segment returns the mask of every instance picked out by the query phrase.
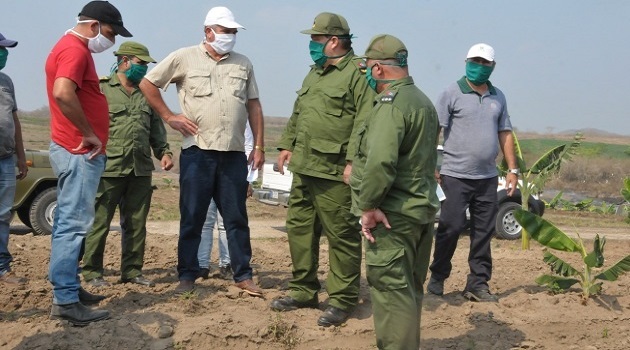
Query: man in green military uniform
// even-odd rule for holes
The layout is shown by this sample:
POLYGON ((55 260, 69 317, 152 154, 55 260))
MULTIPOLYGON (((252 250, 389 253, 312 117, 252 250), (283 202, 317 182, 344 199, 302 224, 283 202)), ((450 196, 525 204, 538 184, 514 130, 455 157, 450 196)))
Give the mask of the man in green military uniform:
POLYGON ((100 86, 108 101, 110 119, 109 140, 106 147, 107 158, 106 167, 100 181, 96 199, 96 216, 91 230, 86 236, 82 276, 91 286, 102 287, 110 285, 103 277, 103 257, 110 224, 117 206, 120 208, 120 221, 122 233, 121 283, 129 282, 153 287, 153 282, 142 275, 142 271, 146 236, 146 221, 150 207, 152 192, 151 177, 154 166, 151 157, 151 149, 160 162, 163 170, 169 170, 173 167, 172 156, 166 137, 166 131, 160 116, 154 113, 137 86, 146 73, 149 62, 155 62, 144 45, 136 42, 129 41, 122 44, 114 54, 117 59, 116 67, 110 75, 101 79, 100 86))
POLYGON ((304 80, 295 102, 293 112, 280 140, 278 165, 281 172, 288 161, 288 169, 294 173, 286 224, 293 267, 293 278, 289 283, 290 295, 271 302, 271 308, 278 311, 286 311, 304 307, 318 307, 318 293, 321 285, 318 279, 319 244, 322 228, 328 238, 330 270, 326 282, 326 287, 329 297, 328 307, 317 322, 320 326, 340 325, 345 321, 358 301, 361 257, 361 243, 359 221, 350 213, 351 199, 348 183, 356 144, 357 131, 371 108, 374 93, 368 86, 360 70, 361 59, 356 56, 351 46, 352 37, 346 18, 332 13, 320 13, 315 19, 312 28, 301 32, 311 36, 309 47, 314 64, 304 80))
POLYGON ((426 278, 432 243, 434 219, 439 203, 436 194, 436 181, 434 175, 437 158, 436 148, 438 131, 438 120, 436 111, 432 103, 414 84, 413 79, 409 76, 407 63, 408 51, 400 40, 390 35, 381 34, 372 39, 365 53, 366 78, 372 88, 378 92, 373 109, 366 119, 364 127, 360 130, 350 183, 352 190, 352 212, 361 217, 362 232, 368 241, 365 248, 366 270, 371 296, 378 349, 418 349, 420 345, 420 317, 423 295, 423 284, 426 278))

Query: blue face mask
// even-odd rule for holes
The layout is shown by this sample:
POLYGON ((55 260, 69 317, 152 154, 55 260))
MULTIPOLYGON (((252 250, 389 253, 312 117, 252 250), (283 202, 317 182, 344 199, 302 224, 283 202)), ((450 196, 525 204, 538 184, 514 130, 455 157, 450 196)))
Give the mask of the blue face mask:
MULTIPOLYGON (((378 92, 377 89, 377 82, 388 83, 394 82, 396 80, 384 79, 375 79, 372 75, 372 70, 375 65, 370 66, 372 67, 367 67, 365 72, 367 81, 369 86, 375 91, 378 92)), ((389 64, 381 62, 380 64, 385 65, 392 65, 394 64, 389 64)), ((399 65, 394 65, 396 66, 401 66, 399 65)))
POLYGON ((309 46, 310 55, 312 59, 317 66, 321 68, 326 62, 328 58, 329 57, 324 54, 324 49, 326 45, 328 42, 327 40, 326 43, 321 43, 314 41, 310 41, 309 46))
POLYGON ((370 67, 366 68, 366 79, 369 85, 375 92, 377 88, 377 80, 373 78, 372 73, 372 68, 375 66, 370 67))
POLYGON ((141 81, 146 74, 148 69, 148 65, 142 65, 131 62, 131 67, 126 71, 125 72, 126 77, 132 82, 137 84, 141 81))
POLYGON ((2 70, 6 65, 8 55, 8 51, 6 48, 2 47, 0 47, 0 70, 2 70))
POLYGON ((494 68, 494 65, 492 66, 483 65, 475 62, 467 61, 466 64, 466 76, 468 80, 474 85, 478 86, 487 83, 492 72, 494 68))

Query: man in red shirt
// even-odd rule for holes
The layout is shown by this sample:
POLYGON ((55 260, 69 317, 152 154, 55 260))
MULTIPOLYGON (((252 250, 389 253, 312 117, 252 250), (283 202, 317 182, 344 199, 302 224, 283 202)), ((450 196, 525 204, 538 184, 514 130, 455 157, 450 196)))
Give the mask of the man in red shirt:
POLYGON ((114 45, 116 35, 127 37, 132 36, 123 24, 120 12, 107 1, 90 1, 80 12, 76 26, 66 32, 53 48, 46 62, 46 80, 51 116, 51 130, 50 161, 58 180, 57 195, 57 206, 53 226, 49 275, 49 279, 53 286, 53 302, 51 318, 66 320, 75 325, 86 325, 92 322, 110 318, 107 310, 93 310, 83 305, 98 302, 105 297, 90 294, 81 288, 79 276, 79 261, 85 236, 94 221, 95 196, 106 159, 105 152, 109 128, 109 113, 106 97, 100 91, 98 78, 91 53, 99 53, 114 45))

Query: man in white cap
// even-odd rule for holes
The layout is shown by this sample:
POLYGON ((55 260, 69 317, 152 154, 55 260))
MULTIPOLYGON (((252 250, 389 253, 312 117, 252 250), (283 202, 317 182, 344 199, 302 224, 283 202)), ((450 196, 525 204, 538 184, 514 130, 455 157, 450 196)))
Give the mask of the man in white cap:
POLYGON ((444 295, 444 280, 449 277, 452 269, 451 260, 454 254, 459 236, 466 226, 466 207, 470 210, 470 246, 469 261, 470 271, 463 294, 469 301, 496 302, 498 297, 490 293, 488 283, 492 274, 491 239, 495 229, 495 220, 497 213, 497 199, 498 173, 495 162, 500 147, 510 169, 507 175, 506 187, 510 197, 516 188, 519 171, 516 161, 511 123, 504 94, 488 80, 496 64, 494 49, 487 44, 481 43, 471 46, 466 58, 466 75, 448 87, 440 96, 436 105, 440 126, 443 130, 444 140, 444 155, 440 173, 436 173, 436 178, 443 188, 446 198, 442 203, 439 223, 435 237, 434 259, 430 266, 431 276, 427 289, 430 294, 444 295))
POLYGON ((198 250, 203 226, 211 199, 215 201, 224 222, 227 234, 231 264, 236 285, 252 296, 262 296, 262 291, 252 280, 250 233, 246 211, 247 181, 248 163, 255 169, 261 168, 264 163, 263 115, 252 64, 248 58, 233 51, 238 30, 245 27, 236 22, 231 11, 224 7, 214 7, 208 12, 204 24, 204 41, 198 45, 177 50, 170 54, 145 76, 140 87, 150 105, 172 128, 181 132, 184 137, 180 159, 180 235, 178 245, 178 266, 179 284, 175 290, 177 294, 194 290, 194 281, 199 275, 198 250), (182 113, 176 114, 166 105, 158 89, 166 89, 171 82, 176 84, 182 113), (254 136, 254 149, 247 158, 244 152, 244 134, 248 120, 254 136))

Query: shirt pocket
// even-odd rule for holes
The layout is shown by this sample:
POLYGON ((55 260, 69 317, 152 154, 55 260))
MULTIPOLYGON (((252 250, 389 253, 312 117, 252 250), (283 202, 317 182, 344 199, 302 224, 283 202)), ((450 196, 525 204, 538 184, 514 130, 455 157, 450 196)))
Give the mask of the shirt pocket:
POLYGON ((106 164, 106 171, 115 171, 121 169, 125 166, 124 162, 125 158, 125 147, 119 144, 116 139, 110 139, 107 145, 106 150, 107 159, 106 164))
POLYGON ((320 172, 332 175, 338 175, 342 173, 345 165, 345 158, 342 154, 342 145, 334 141, 327 140, 325 139, 313 138, 309 140, 309 145, 312 151, 308 161, 309 167, 320 172))
POLYGON ((229 85, 233 95, 238 98, 242 100, 247 100, 247 81, 248 75, 246 70, 242 67, 238 69, 230 71, 228 74, 229 78, 229 85))
POLYGON ((369 285, 380 291, 389 291, 401 289, 407 287, 403 265, 403 260, 405 255, 404 248, 382 249, 375 247, 367 248, 365 253, 366 267, 366 274, 369 285))
POLYGON ((346 90, 338 89, 327 89, 322 91, 326 102, 324 106, 325 110, 324 110, 327 115, 339 118, 342 117, 345 105, 346 96, 348 92, 346 90))
POLYGON ((199 71, 189 71, 187 75, 185 87, 192 95, 198 97, 212 95, 211 81, 210 74, 205 72, 199 71))

